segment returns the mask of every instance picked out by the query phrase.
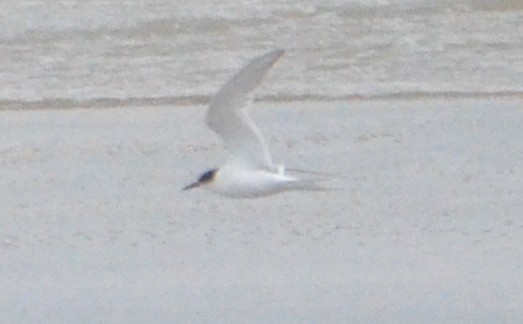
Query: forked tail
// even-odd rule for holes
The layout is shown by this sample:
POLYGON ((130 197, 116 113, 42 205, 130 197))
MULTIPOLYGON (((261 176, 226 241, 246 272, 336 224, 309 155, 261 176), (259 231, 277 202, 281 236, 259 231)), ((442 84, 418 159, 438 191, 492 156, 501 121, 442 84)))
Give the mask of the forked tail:
POLYGON ((309 191, 343 191, 343 188, 331 187, 324 186, 321 182, 333 180, 335 178, 339 177, 339 176, 332 174, 320 172, 304 170, 301 169, 287 168, 283 165, 276 165, 275 168, 277 173, 281 175, 285 175, 286 171, 290 171, 294 173, 299 173, 311 175, 315 177, 312 179, 296 179, 288 183, 288 189, 292 190, 309 191))
POLYGON ((293 190, 306 191, 342 191, 343 189, 342 188, 326 187, 318 182, 322 180, 299 179, 298 179, 289 183, 289 189, 293 190))

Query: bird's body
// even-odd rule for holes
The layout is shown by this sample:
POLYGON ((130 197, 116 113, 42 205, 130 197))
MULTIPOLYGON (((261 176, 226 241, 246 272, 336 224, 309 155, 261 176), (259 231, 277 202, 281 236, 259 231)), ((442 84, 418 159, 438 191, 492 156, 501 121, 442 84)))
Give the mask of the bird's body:
POLYGON ((289 176, 261 169, 240 168, 226 164, 216 172, 214 181, 207 186, 209 190, 228 197, 235 198, 252 198, 264 196, 281 192, 290 189, 293 183, 299 180, 289 176))
POLYGON ((253 92, 269 69, 284 52, 282 49, 272 51, 254 59, 221 88, 211 101, 206 118, 206 124, 223 140, 229 151, 229 157, 225 164, 218 169, 213 169, 203 173, 197 181, 190 185, 185 187, 184 190, 199 187, 206 188, 221 195, 233 198, 252 198, 265 196, 290 190, 323 190, 312 181, 299 179, 286 175, 284 167, 274 165, 269 151, 263 137, 248 113, 248 109, 253 100, 253 92))

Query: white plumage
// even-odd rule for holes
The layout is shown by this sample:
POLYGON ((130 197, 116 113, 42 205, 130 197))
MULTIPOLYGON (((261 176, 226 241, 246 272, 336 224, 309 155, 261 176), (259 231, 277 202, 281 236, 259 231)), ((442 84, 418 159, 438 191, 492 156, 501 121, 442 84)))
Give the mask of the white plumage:
POLYGON ((267 53, 254 59, 224 85, 212 99, 209 106, 206 118, 206 124, 211 129, 222 139, 229 151, 229 157, 224 166, 203 173, 197 181, 185 187, 184 190, 199 187, 205 188, 222 195, 234 198, 251 198, 263 196, 289 190, 321 190, 322 188, 312 181, 299 179, 286 175, 283 167, 273 165, 270 152, 261 133, 249 115, 249 109, 254 98, 254 91, 272 65, 284 54, 284 50, 278 49, 267 53))

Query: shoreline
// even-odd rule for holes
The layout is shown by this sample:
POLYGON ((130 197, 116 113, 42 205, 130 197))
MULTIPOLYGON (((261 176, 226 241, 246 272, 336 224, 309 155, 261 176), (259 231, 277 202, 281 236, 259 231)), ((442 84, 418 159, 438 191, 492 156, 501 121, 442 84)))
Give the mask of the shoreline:
MULTIPOLYGON (((94 109, 111 109, 129 107, 140 107, 144 106, 157 107, 170 105, 175 106, 183 106, 206 105, 208 104, 210 96, 200 95, 190 95, 186 96, 141 97, 119 98, 113 98, 109 97, 75 100, 77 99, 59 98, 47 98, 39 100, 0 100, 0 112, 5 111, 14 111, 55 110, 94 109)), ((452 91, 434 92, 412 91, 414 92, 387 93, 371 95, 357 94, 353 94, 338 96, 307 95, 287 96, 268 95, 257 97, 254 102, 259 103, 302 102, 329 103, 344 101, 354 102, 377 101, 411 101, 428 99, 437 100, 484 99, 523 99, 523 91, 466 92, 452 91)))

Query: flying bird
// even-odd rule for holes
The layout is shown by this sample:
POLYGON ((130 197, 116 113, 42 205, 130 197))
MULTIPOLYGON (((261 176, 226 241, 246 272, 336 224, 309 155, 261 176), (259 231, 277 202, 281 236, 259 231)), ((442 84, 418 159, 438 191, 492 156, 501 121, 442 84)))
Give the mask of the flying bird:
POLYGON ((217 134, 225 144, 229 151, 229 156, 224 166, 206 171, 193 183, 182 189, 186 190, 200 187, 230 198, 252 198, 261 197, 292 190, 326 190, 313 180, 300 179, 286 174, 284 166, 273 164, 270 152, 261 133, 249 115, 249 110, 254 98, 254 91, 268 71, 284 53, 284 49, 277 49, 255 58, 242 69, 223 86, 211 100, 206 117, 206 125, 217 134))

